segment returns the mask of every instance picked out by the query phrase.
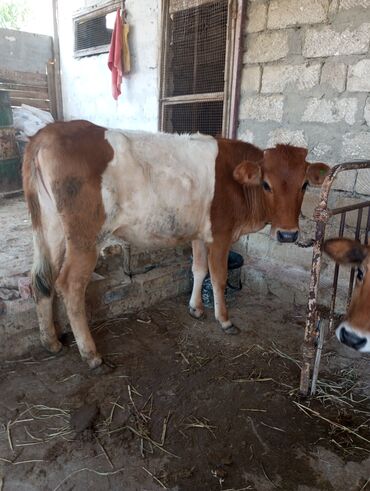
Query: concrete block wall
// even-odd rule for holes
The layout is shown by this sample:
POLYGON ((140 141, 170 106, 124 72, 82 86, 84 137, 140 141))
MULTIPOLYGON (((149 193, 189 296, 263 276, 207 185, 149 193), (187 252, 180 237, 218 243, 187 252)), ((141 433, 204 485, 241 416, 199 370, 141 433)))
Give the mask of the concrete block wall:
MULTIPOLYGON (((287 143, 307 147, 309 151, 308 160, 325 162, 332 165, 346 161, 370 158, 370 0, 250 0, 248 4, 242 74, 238 137, 264 148, 280 143, 287 143)), ((245 238, 237 247, 249 256, 266 258, 273 261, 290 263, 306 269, 310 267, 312 251, 288 245, 280 246, 269 240, 267 228, 261 232, 245 238)), ((331 206, 340 206, 345 203, 363 199, 370 194, 370 171, 342 173, 335 183, 331 206)), ((303 238, 312 237, 314 232, 313 211, 318 202, 318 192, 309 189, 304 200, 301 224, 303 238)), ((329 234, 335 235, 338 229, 336 221, 330 228, 329 234)), ((346 234, 351 235, 354 230, 348 229, 346 234)), ((349 219, 353 226, 354 217, 349 219)))

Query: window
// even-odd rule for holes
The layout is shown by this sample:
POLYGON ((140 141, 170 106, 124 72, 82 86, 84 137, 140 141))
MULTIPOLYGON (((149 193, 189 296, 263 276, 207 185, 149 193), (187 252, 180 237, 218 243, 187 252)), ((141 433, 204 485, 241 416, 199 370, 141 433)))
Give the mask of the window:
POLYGON ((164 11, 162 41, 160 130, 171 132, 200 132, 213 135, 235 136, 236 128, 236 113, 240 58, 240 44, 244 6, 243 0, 164 0, 164 11))
POLYGON ((117 8, 122 6, 122 1, 110 1, 97 7, 97 6, 78 12, 74 17, 74 53, 75 57, 82 57, 101 53, 108 52, 112 33, 114 27, 115 15, 117 8))

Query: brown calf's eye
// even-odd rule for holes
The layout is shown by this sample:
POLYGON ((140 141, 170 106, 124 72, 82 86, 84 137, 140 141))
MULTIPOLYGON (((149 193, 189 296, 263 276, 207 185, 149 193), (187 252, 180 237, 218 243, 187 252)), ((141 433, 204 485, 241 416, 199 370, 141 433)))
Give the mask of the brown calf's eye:
POLYGON ((262 184, 264 190, 270 192, 272 191, 270 185, 265 181, 263 181, 262 184))
POLYGON ((305 191, 306 191, 307 188, 309 183, 308 182, 307 180, 303 185, 302 188, 303 193, 305 191))

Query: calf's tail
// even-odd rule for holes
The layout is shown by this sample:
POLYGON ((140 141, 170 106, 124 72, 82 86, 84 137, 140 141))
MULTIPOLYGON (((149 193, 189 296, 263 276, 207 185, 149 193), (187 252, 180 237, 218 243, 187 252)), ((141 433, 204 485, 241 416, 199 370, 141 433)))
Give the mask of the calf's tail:
POLYGON ((45 240, 42 224, 42 216, 38 192, 39 186, 39 181, 41 177, 41 172, 37 164, 38 154, 38 148, 32 139, 26 146, 23 162, 22 172, 24 192, 31 218, 33 232, 34 254, 33 266, 31 274, 33 295, 37 302, 44 297, 51 297, 53 290, 53 272, 49 254, 48 246, 45 240))

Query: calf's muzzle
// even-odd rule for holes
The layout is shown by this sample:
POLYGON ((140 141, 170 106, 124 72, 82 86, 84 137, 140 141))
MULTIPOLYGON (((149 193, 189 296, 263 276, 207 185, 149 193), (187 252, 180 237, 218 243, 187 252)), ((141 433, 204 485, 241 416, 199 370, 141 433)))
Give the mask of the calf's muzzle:
POLYGON ((367 342, 367 338, 360 336, 354 332, 347 330, 345 326, 340 325, 337 330, 336 334, 340 341, 344 344, 356 350, 360 350, 366 346, 367 342))

